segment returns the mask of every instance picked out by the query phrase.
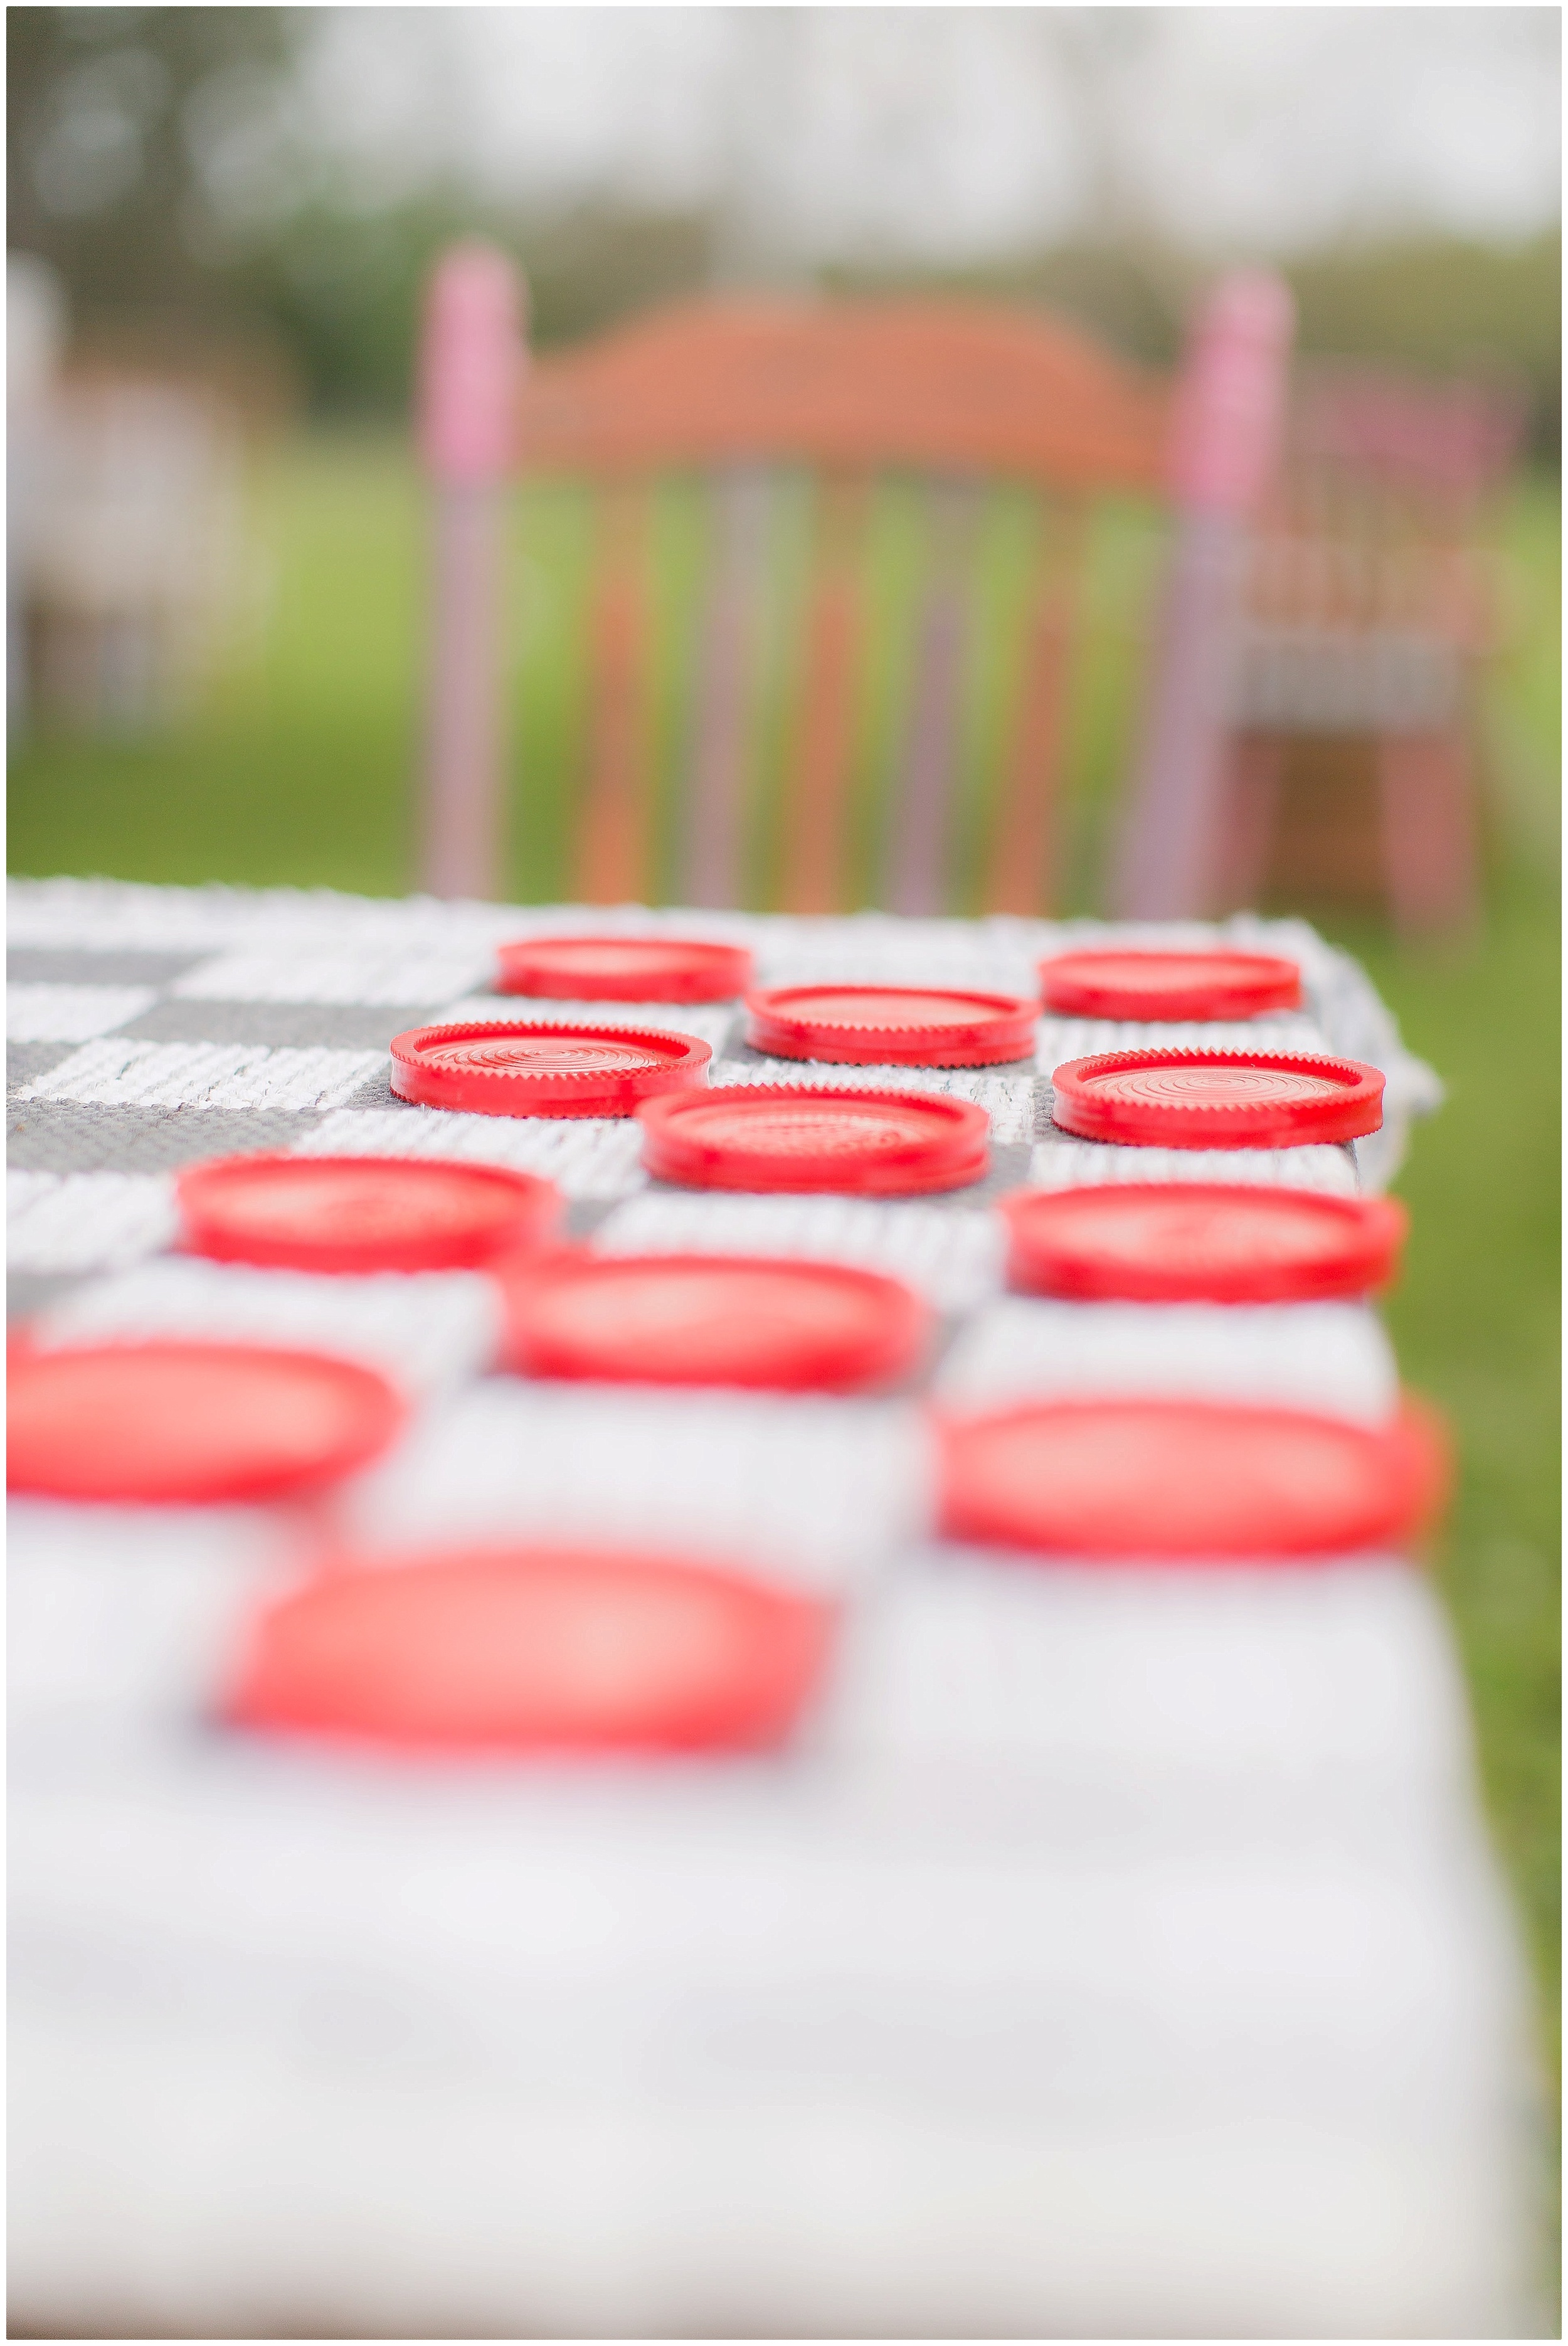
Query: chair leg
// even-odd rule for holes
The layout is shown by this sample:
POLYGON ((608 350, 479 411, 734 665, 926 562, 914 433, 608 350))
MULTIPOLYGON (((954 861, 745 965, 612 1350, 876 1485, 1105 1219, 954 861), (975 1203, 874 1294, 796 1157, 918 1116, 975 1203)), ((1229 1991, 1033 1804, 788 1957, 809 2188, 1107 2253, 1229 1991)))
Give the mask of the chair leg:
POLYGON ((1473 777, 1470 743, 1458 727, 1448 732, 1390 736, 1378 746, 1378 776, 1386 874, 1394 922, 1400 932, 1414 933, 1461 926, 1475 917, 1478 898, 1473 777))
POLYGON ((494 897, 499 882, 504 751, 504 502, 498 489, 484 486, 443 487, 438 493, 434 520, 433 641, 427 719, 426 791, 422 862, 422 883, 434 896, 452 899, 494 897))

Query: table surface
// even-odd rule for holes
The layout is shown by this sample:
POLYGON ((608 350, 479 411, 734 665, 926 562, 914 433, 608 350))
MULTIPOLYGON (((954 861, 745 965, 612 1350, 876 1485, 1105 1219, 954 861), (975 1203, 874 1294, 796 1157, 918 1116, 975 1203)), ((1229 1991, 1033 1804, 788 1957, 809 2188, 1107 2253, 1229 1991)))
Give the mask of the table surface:
POLYGON ((303 1532, 290 1508, 165 1511, 12 1504, 13 2319, 56 2331, 482 2333, 1499 2334, 1528 2320, 1530 2078, 1519 1956, 1476 1811, 1469 1724, 1444 1624, 1418 1567, 1381 1556, 1324 1569, 1038 1569, 935 1540, 925 1403, 1124 1389, 1270 1399, 1376 1422, 1396 1404, 1398 1374, 1379 1320, 1364 1307, 1072 1306, 1005 1294, 995 1196, 1016 1186, 1222 1175, 1349 1193, 1383 1185, 1436 1089, 1356 967, 1298 923, 1235 921, 1218 933, 1302 962, 1307 1008, 1239 1027, 1146 1028, 1042 1018, 1034 1065, 972 1072, 819 1068, 748 1051, 737 1006, 592 1005, 596 1024, 644 1020, 704 1036, 716 1084, 806 1080, 952 1090, 991 1112, 993 1170, 972 1188, 922 1200, 708 1196, 647 1179, 635 1122, 450 1116, 392 1098, 387 1042, 427 1019, 570 1015, 488 991, 497 944, 535 932, 665 930, 751 943, 762 983, 866 979, 1033 990, 1034 960, 1076 942, 1208 939, 1215 930, 527 909, 61 881, 12 884, 8 996, 11 1304, 46 1341, 158 1331, 307 1342, 374 1362, 416 1402, 407 1436, 334 1499, 342 1532, 387 1553, 453 1535, 554 1535, 682 1547, 840 1597, 846 1624, 829 1686, 788 1754, 767 1761, 589 1770, 377 1767, 238 1744, 206 1723, 211 1690, 249 1606, 298 1569, 303 1532), (172 1254, 175 1168, 257 1148, 463 1158, 549 1174, 577 1235, 600 1250, 782 1252, 863 1263, 903 1276, 937 1308, 942 1339, 921 1387, 868 1400, 560 1386, 494 1373, 496 1295, 476 1273, 328 1280, 172 1254), (1370 1059, 1389 1076, 1386 1127, 1369 1143, 1269 1152, 1158 1152, 1075 1141, 1051 1122, 1053 1066, 1116 1043, 1261 1040, 1370 1059))

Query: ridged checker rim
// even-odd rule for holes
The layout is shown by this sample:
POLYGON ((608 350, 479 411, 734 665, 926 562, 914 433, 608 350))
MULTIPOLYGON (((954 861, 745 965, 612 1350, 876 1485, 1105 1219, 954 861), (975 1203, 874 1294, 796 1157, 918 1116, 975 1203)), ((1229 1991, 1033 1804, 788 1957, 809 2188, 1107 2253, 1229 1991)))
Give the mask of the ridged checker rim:
POLYGON ((1381 1071, 1365 1063, 1330 1055, 1152 1046, 1097 1055, 1061 1064, 1051 1076, 1056 1104, 1078 1112, 1076 1125, 1054 1113, 1058 1127, 1091 1137, 1115 1139, 1118 1110, 1125 1125, 1141 1118, 1159 1134, 1142 1145, 1203 1145, 1202 1131, 1265 1139, 1269 1132, 1303 1126, 1298 1145, 1358 1138, 1380 1128, 1385 1078, 1381 1071), (1095 1092, 1095 1079, 1140 1070, 1179 1067, 1245 1069, 1284 1072, 1314 1078, 1332 1087, 1317 1100, 1208 1102, 1175 1098, 1133 1104, 1117 1102, 1095 1092), (1183 1136, 1169 1129, 1185 1124, 1189 1130, 1183 1136), (1315 1134, 1314 1123, 1329 1128, 1315 1134))
MULTIPOLYGON (((428 1073, 447 1072, 432 1066, 413 1047, 400 1049, 400 1046, 425 1046, 444 1040, 477 1040, 502 1035, 552 1035, 574 1039, 681 1046, 678 1055, 666 1055, 673 1066, 698 1066, 712 1058, 712 1047, 704 1040, 672 1030, 552 1022, 551 1021, 462 1022, 408 1030, 393 1038, 389 1047, 393 1059, 428 1073)), ((579 1084, 589 1088, 606 1078, 585 1073, 490 1067, 477 1065, 449 1071, 466 1079, 483 1077, 503 1083, 579 1084)))

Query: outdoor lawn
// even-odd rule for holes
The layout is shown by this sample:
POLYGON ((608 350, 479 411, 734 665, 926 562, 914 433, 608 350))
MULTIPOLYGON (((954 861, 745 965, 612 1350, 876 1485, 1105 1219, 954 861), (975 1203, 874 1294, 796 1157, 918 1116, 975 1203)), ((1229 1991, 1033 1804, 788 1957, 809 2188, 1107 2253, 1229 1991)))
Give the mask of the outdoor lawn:
MULTIPOLYGON (((1505 528, 1514 606, 1512 640, 1487 708, 1490 877, 1484 928, 1466 941, 1403 948, 1367 919, 1322 923, 1365 961, 1414 1047, 1448 1084, 1446 1109, 1420 1133, 1400 1186, 1414 1215, 1406 1275, 1387 1310, 1407 1382, 1438 1400, 1454 1423, 1463 1471, 1436 1565, 1455 1619, 1472 1691, 1487 1799, 1540 1977, 1543 2036, 1556 2065, 1558 1952, 1558 488, 1539 478, 1515 494, 1505 528)), ((395 440, 320 436, 282 446, 257 484, 268 559, 224 691, 200 720, 157 741, 27 740, 11 760, 9 865, 14 872, 103 873, 157 882, 288 882, 399 894, 414 885, 413 804, 421 692, 422 505, 418 484, 395 440)), ((560 490, 517 501, 517 752, 510 868, 513 893, 538 900, 567 893, 570 794, 581 769, 586 683, 580 643, 591 544, 581 502, 560 490)), ((1132 716, 1141 601, 1158 543, 1146 515, 1113 514, 1093 548, 1092 655, 1074 718, 1065 862, 1067 908, 1086 909, 1132 716)), ((684 709, 675 683, 697 605, 702 512, 678 492, 660 505, 652 537, 657 596, 657 870, 670 872, 668 783, 682 761, 684 709)), ((996 767, 1013 631, 1031 551, 1028 511, 999 500, 983 534, 987 627, 968 705, 967 813, 979 816, 996 767)), ((858 830, 869 871, 908 611, 918 576, 918 513, 894 494, 878 509, 872 561, 878 581, 877 691, 866 721, 858 830)), ((758 900, 765 903, 789 679, 777 613, 765 680, 766 773, 753 828, 758 900)), ((781 516, 779 614, 798 592, 805 539, 799 500, 781 516)))

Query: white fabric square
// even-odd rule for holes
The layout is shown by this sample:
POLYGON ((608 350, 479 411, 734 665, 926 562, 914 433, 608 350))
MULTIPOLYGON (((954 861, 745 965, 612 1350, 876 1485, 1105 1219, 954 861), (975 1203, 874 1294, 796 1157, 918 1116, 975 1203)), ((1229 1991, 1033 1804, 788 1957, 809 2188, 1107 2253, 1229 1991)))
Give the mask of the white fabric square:
POLYGON ((895 985, 917 988, 954 987, 1037 1000, 1039 988, 1033 960, 1011 937, 995 933, 996 924, 954 920, 917 920, 870 912, 837 920, 778 915, 767 922, 757 942, 757 985, 763 987, 824 984, 895 985))
POLYGON ((156 999, 155 990, 146 986, 12 983, 6 988, 6 1039, 15 1042, 78 1042, 107 1034, 140 1014, 156 999))
POLYGON ((165 1248, 177 1235, 178 1221, 171 1177, 94 1172, 66 1175, 11 1169, 6 1178, 6 1251, 10 1269, 43 1275, 116 1270, 165 1248))
POLYGON ((44 1315, 39 1332, 44 1341, 68 1343, 108 1338, 174 1336, 299 1346, 365 1362, 415 1395, 482 1373, 494 1359, 500 1335, 500 1302, 493 1282, 476 1272, 320 1276, 170 1255, 71 1294, 44 1315))
POLYGON ((1374 1314, 1360 1304, 1327 1302, 1263 1305, 1083 1303, 1009 1295, 990 1302, 967 1321, 938 1368, 933 1392, 943 1406, 980 1412, 1033 1399, 1146 1395, 1211 1399, 1311 1411, 1373 1423, 1387 1421, 1398 1405, 1398 1372, 1385 1332, 1374 1314))
POLYGON ((89 1043, 16 1095, 21 1099, 107 1106, 304 1110, 338 1107, 387 1063, 385 1052, 278 1046, 114 1041, 107 1038, 89 1043))
POLYGON ((1125 1022, 1064 1017, 1047 1014, 1038 1028, 1036 1064, 1048 1077, 1058 1066, 1078 1059, 1125 1050, 1214 1050, 1240 1055, 1250 1053, 1333 1056, 1319 1023, 1307 1015, 1279 1013, 1244 1021, 1186 1022, 1125 1022))
POLYGON ((1182 1181, 1214 1184, 1253 1183, 1349 1197, 1360 1192, 1354 1145, 1316 1144, 1272 1150, 1166 1148, 1124 1146, 1082 1139, 1057 1130, 1033 1148, 1028 1177, 1029 1186, 1050 1189, 1107 1182, 1157 1183, 1182 1181))
POLYGON ((304 949, 295 952, 244 950, 225 954, 186 973, 170 990, 178 997, 209 1000, 373 1005, 435 1005, 482 982, 491 967, 488 954, 413 946, 407 948, 368 948, 361 952, 304 949))
POLYGON ((8 1717, 25 1769, 22 1739, 36 1729, 66 1720, 85 1754, 112 1713, 118 1724, 136 1718, 166 1734, 196 1725, 209 1713, 226 1668, 232 1663, 239 1627, 260 1590, 291 1580, 302 1558, 301 1524, 288 1508, 74 1505, 36 1499, 12 1499, 7 1507, 8 1717))
POLYGON ((549 1537, 709 1556, 741 1567, 835 1586, 860 1577, 932 1521, 932 1454, 921 1413, 913 1403, 630 1388, 502 1378, 472 1387, 422 1417, 397 1449, 343 1489, 344 1523, 372 1550, 474 1538, 549 1537))
POLYGON ((341 1110, 294 1143, 290 1153, 317 1156, 393 1156, 490 1163, 549 1178, 568 1198, 620 1198, 645 1186, 647 1177, 641 1167, 641 1128, 635 1118, 506 1117, 463 1114, 407 1106, 391 1109, 341 1110))
POLYGON ((834 1197, 738 1196, 717 1192, 680 1195, 650 1192, 616 1208, 600 1225, 592 1240, 596 1249, 621 1253, 751 1253, 850 1263, 903 1280, 942 1312, 961 1313, 995 1292, 1001 1282, 1005 1232, 992 1212, 906 1202, 891 1207, 871 1200, 834 1197))
POLYGON ((932 1772, 1023 1774, 1072 1800, 1095 1782, 1148 1796, 1174 1783, 1201 1783, 1240 1819, 1260 1782, 1352 1808, 1399 1786, 1467 1805, 1470 1740, 1465 1698, 1438 1604, 1420 1573, 1400 1559, 1170 1567, 1049 1562, 952 1546, 932 1548, 886 1580, 851 1630, 824 1742, 847 1761, 880 1771, 915 1768, 921 1798, 931 1796, 932 1772))

